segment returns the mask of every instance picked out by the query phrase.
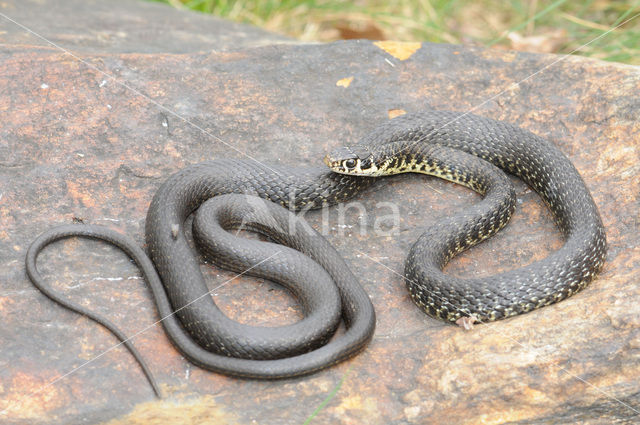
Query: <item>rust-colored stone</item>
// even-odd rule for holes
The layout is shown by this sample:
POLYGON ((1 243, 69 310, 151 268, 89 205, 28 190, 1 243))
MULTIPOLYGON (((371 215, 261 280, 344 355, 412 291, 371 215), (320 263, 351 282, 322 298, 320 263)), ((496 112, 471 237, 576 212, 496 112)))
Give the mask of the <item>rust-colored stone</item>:
MULTIPOLYGON (((163 54, 110 53, 81 55, 90 67, 50 47, 3 45, 0 51, 0 316, 0 422, 9 424, 110 423, 303 423, 347 374, 336 396, 317 414, 316 423, 446 423, 451 424, 636 423, 640 385, 640 247, 640 75, 639 68, 573 57, 554 63, 558 57, 423 43, 408 59, 390 64, 386 52, 371 43, 354 41, 319 45, 284 45, 217 53, 163 54), (360 138, 395 111, 415 112, 428 108, 468 111, 517 124, 553 141, 576 164, 600 209, 611 245, 606 266, 598 278, 583 292, 557 305, 468 331, 429 318, 411 303, 400 276, 405 255, 422 228, 478 199, 464 188, 425 176, 389 177, 358 199, 364 210, 353 207, 305 214, 311 223, 326 234, 356 271, 375 306, 378 319, 376 334, 368 348, 354 359, 308 377, 272 382, 234 379, 199 369, 182 359, 156 324, 157 314, 136 269, 124 255, 95 241, 69 240, 46 249, 38 263, 43 274, 70 297, 113 319, 133 339, 171 400, 156 401, 136 362, 120 347, 96 358, 114 345, 116 340, 99 326, 52 303, 31 286, 24 273, 24 256, 29 243, 44 229, 76 219, 112 226, 133 236, 143 245, 144 214, 155 190, 168 175, 189 164, 213 158, 250 156, 269 163, 319 165, 326 150, 360 138), (387 235, 375 230, 393 208, 384 201, 397 206, 401 218, 398 231, 387 235), (354 77, 349 85, 335 85, 346 77, 354 77), (512 85, 550 65, 518 86, 512 85), (91 67, 117 78, 117 83, 91 67)), ((560 236, 538 196, 518 181, 518 211, 505 231, 453 261, 447 271, 457 275, 488 275, 542 258, 561 244, 560 236)), ((215 291, 216 300, 231 316, 249 322, 273 323, 299 318, 299 309, 286 293, 267 282, 236 278, 215 291)), ((234 275, 206 266, 213 289, 234 275)))

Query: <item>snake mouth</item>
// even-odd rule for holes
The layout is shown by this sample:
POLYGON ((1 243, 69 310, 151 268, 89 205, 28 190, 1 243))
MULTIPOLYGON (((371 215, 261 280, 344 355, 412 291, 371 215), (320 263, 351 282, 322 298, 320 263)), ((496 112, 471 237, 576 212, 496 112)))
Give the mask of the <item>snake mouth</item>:
POLYGON ((348 168, 345 164, 345 157, 355 165, 356 161, 353 154, 349 152, 344 148, 339 148, 329 153, 323 158, 323 162, 334 172, 342 174, 353 174, 355 167, 348 168))

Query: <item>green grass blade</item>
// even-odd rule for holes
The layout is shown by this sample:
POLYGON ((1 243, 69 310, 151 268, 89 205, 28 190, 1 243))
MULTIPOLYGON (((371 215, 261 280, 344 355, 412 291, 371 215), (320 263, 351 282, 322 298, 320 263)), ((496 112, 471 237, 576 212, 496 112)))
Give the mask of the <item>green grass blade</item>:
POLYGON ((317 415, 333 398, 337 393, 341 387, 351 371, 353 367, 349 367, 349 368, 343 375, 340 380, 337 384, 333 389, 314 411, 305 421, 302 425, 308 425, 317 415))
POLYGON ((499 37, 487 43, 486 46, 490 47, 501 41, 505 39, 510 32, 514 32, 527 26, 530 22, 534 22, 540 18, 546 15, 552 11, 556 9, 568 0, 557 0, 557 1, 548 6, 530 18, 523 22, 513 27, 506 31, 499 37))

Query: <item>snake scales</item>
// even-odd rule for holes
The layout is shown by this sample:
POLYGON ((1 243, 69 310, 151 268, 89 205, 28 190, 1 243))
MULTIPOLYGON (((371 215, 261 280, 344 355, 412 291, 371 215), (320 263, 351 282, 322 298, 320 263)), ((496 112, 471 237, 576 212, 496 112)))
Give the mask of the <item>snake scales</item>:
MULTIPOLYGON (((250 160, 217 160, 189 166, 168 178, 155 194, 147 214, 146 235, 150 260, 130 238, 96 225, 72 225, 53 228, 34 241, 27 255, 27 272, 33 283, 54 300, 107 326, 121 341, 126 338, 110 322, 65 299, 46 285, 36 270, 37 253, 53 240, 76 235, 103 239, 124 249, 138 263, 151 288, 165 329, 176 347, 194 363, 211 370, 244 377, 278 378, 302 375, 339 362, 363 348, 371 338, 376 323, 372 305, 349 268, 331 246, 300 219, 291 231, 291 214, 276 204, 292 209, 317 208, 350 199, 376 181, 367 175, 403 172, 426 172, 466 185, 485 196, 478 204, 427 229, 411 248, 405 267, 405 281, 414 301, 429 314, 453 322, 466 315, 482 321, 500 319, 559 301, 584 288, 602 266, 607 250, 604 229, 595 204, 579 174, 567 158, 548 141, 509 124, 469 114, 461 116, 455 112, 435 111, 401 116, 378 127, 356 145, 331 152, 324 161, 332 168, 294 168, 267 166, 250 160), (564 246, 544 260, 487 278, 457 279, 441 272, 452 256, 498 231, 508 220, 514 208, 515 195, 508 179, 496 166, 519 177, 532 187, 548 206, 565 238, 564 246), (245 271, 281 282, 301 299, 307 318, 284 331, 242 325, 227 318, 207 295, 207 286, 185 235, 184 222, 202 203, 194 221, 194 239, 210 260, 239 272, 245 271), (270 239, 304 252, 318 264, 279 261, 282 254, 297 256, 282 246, 270 252, 263 242, 244 239, 240 247, 223 248, 216 238, 230 239, 228 230, 242 226, 267 235, 270 239), (298 288, 292 275, 308 282, 310 269, 313 279, 334 281, 338 288, 298 288), (348 328, 344 334, 327 342, 341 316, 348 328), (307 322, 328 322, 327 327, 306 331, 307 322), (276 203, 251 201, 258 198, 226 194, 251 194, 276 203), (392 151, 399 154, 393 158, 386 157, 392 151)), ((134 347, 127 341, 127 345, 155 384, 134 347)))

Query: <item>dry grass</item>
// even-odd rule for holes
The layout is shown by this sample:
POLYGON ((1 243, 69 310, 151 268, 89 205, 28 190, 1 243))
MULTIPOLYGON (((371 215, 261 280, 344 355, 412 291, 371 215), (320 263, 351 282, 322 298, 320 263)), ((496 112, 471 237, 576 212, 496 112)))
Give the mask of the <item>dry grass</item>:
MULTIPOLYGON (((426 41, 493 46, 537 52, 568 53, 601 36, 611 28, 640 13, 640 0, 628 1, 588 0, 584 2, 557 0, 552 2, 539 0, 483 0, 474 2, 458 0, 398 0, 392 3, 385 0, 357 1, 331 0, 261 0, 156 0, 174 5, 216 15, 235 21, 248 23, 302 40, 327 41, 350 38, 389 39, 408 41, 426 41)), ((636 17, 613 32, 580 49, 579 54, 612 61, 640 64, 640 17, 636 17)))

